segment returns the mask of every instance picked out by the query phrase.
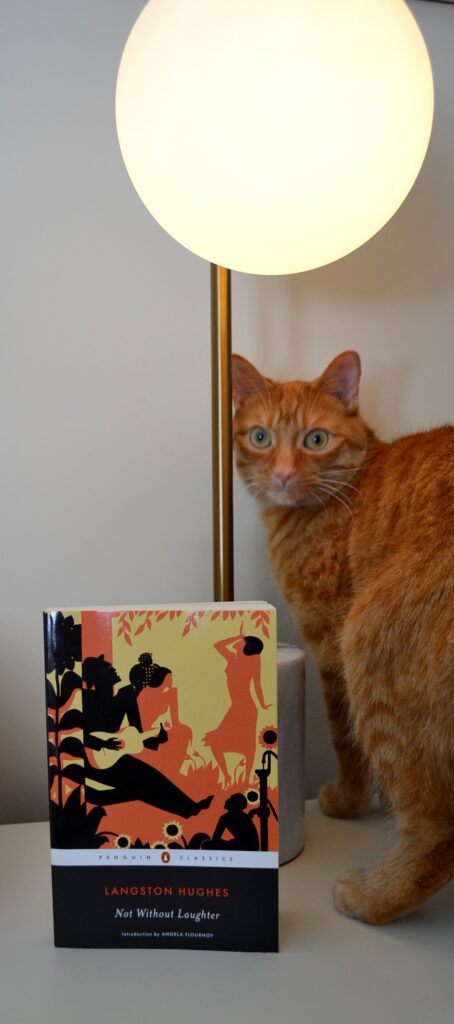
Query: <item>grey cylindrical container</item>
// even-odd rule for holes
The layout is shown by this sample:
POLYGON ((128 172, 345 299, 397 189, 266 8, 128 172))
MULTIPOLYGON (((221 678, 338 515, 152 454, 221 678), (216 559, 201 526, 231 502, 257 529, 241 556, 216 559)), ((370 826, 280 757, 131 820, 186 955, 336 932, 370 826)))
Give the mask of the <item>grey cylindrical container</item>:
POLYGON ((278 671, 279 770, 279 864, 284 864, 300 854, 304 846, 304 805, 305 797, 304 774, 305 718, 305 652, 294 646, 278 643, 277 661, 278 671))

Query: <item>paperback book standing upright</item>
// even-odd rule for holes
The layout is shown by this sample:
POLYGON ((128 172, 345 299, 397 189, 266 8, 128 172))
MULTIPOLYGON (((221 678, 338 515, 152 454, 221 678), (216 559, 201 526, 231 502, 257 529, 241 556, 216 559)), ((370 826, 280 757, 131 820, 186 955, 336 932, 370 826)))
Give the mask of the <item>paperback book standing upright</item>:
POLYGON ((275 951, 278 947, 278 791, 276 637, 275 609, 266 604, 232 604, 47 610, 44 617, 55 945, 89 947, 161 947, 275 951))

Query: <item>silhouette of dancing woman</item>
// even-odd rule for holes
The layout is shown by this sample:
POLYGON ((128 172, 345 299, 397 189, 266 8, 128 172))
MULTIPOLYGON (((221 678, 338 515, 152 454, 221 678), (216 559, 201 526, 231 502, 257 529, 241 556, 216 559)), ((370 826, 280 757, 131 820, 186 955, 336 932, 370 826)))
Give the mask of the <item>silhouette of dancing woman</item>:
POLYGON ((232 781, 225 758, 226 753, 237 753, 243 756, 245 764, 243 780, 247 783, 251 778, 256 747, 257 733, 257 707, 251 693, 251 682, 260 707, 265 710, 272 706, 265 704, 261 683, 260 653, 263 649, 263 642, 257 637, 245 636, 241 625, 240 634, 217 642, 213 645, 226 661, 227 686, 231 702, 230 708, 216 729, 207 732, 203 739, 204 744, 210 747, 213 755, 223 774, 225 788, 231 785, 232 781))
MULTIPOLYGON (((122 731, 127 738, 130 727, 142 734, 141 722, 135 695, 131 685, 124 686, 114 696, 114 685, 121 681, 114 667, 102 657, 87 657, 82 664, 82 676, 86 686, 83 690, 83 703, 86 786, 86 798, 89 803, 103 806, 137 800, 184 818, 195 816, 210 806, 213 796, 195 802, 156 769, 128 753, 121 753, 126 743, 122 738, 122 731), (103 752, 109 752, 106 767, 102 767, 103 752), (99 732, 116 735, 96 736, 99 732)), ((167 734, 162 725, 159 733, 144 740, 139 737, 139 748, 155 749, 167 740, 167 734)))

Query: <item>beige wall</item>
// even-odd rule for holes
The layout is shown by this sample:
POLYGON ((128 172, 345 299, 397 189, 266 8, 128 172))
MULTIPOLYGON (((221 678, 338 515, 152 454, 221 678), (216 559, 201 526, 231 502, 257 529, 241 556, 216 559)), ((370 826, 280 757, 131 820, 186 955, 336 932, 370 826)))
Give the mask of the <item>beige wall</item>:
MULTIPOLYGON (((2 167, 2 468, 3 498, 0 681, 0 821, 39 819, 46 815, 41 609, 50 605, 200 600, 211 598, 209 269, 167 237, 145 211, 128 181, 116 143, 113 110, 116 70, 127 33, 142 6, 141 0, 83 0, 73 4, 52 0, 2 0, 0 31, 4 116, 2 167)), ((334 354, 346 347, 358 348, 364 367, 363 412, 384 438, 452 420, 454 285, 454 70, 454 7, 416 0, 411 5, 424 31, 432 57, 437 93, 436 122, 427 160, 412 193, 390 224, 363 248, 337 264, 302 276, 272 279, 233 275, 235 348, 275 377, 315 377, 334 354)), ((259 517, 251 499, 236 487, 237 598, 275 600, 280 611, 280 639, 296 639, 296 631, 269 575, 259 517)), ((310 668, 308 691, 308 789, 311 794, 334 767, 315 668, 310 668)))

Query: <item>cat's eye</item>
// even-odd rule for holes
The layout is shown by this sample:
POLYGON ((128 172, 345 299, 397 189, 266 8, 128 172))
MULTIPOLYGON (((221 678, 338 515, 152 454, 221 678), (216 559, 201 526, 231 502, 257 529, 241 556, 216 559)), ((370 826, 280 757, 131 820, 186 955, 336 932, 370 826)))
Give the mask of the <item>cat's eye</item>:
POLYGON ((269 448, 272 443, 272 435, 267 429, 260 426, 255 426, 249 433, 249 437, 251 442, 254 447, 262 449, 269 448))
POLYGON ((317 428, 310 431, 304 438, 303 446, 312 451, 319 451, 326 447, 329 440, 329 436, 328 432, 322 429, 317 428))

